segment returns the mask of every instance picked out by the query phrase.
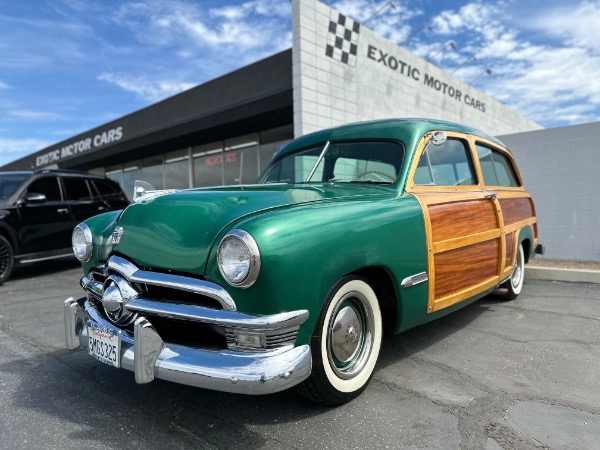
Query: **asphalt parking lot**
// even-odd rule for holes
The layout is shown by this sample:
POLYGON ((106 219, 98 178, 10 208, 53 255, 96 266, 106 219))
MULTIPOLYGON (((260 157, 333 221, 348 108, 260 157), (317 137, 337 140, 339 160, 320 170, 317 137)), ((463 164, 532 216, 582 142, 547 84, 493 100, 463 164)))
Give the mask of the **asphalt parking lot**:
POLYGON ((157 380, 145 386, 136 385, 132 372, 113 369, 89 357, 83 350, 71 352, 64 349, 62 307, 64 298, 81 296, 79 265, 71 261, 40 263, 18 269, 12 279, 0 287, 0 447, 8 449, 51 448, 337 448, 530 449, 600 449, 600 285, 530 280, 517 301, 503 302, 490 296, 456 313, 386 341, 371 385, 357 400, 333 410, 312 404, 291 391, 260 397, 243 396, 191 388, 157 380))

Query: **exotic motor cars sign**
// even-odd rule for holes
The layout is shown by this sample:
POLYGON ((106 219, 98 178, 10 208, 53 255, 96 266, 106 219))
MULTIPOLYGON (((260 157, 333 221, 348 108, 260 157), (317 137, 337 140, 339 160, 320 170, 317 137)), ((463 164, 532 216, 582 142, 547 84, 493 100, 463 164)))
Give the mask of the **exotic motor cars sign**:
POLYGON ((78 140, 74 142, 56 148, 36 157, 36 167, 45 166, 51 164, 57 164, 60 160, 71 157, 90 150, 100 148, 108 144, 121 140, 123 136, 123 126, 118 126, 78 140))

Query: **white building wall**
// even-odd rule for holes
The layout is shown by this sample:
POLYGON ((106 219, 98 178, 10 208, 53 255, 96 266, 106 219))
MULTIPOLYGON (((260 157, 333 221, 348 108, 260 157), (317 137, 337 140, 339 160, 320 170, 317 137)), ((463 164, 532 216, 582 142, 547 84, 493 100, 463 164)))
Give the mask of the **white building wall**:
POLYGON ((292 0, 293 44, 294 130, 296 136, 321 129, 352 122, 394 117, 423 117, 453 121, 472 126, 494 135, 540 129, 541 126, 442 70, 316 0, 292 0))
POLYGON ((587 261, 600 261, 600 170, 600 122, 520 133, 499 137, 512 152, 516 160, 526 188, 531 194, 535 202, 538 219, 539 240, 546 246, 546 258, 587 261))

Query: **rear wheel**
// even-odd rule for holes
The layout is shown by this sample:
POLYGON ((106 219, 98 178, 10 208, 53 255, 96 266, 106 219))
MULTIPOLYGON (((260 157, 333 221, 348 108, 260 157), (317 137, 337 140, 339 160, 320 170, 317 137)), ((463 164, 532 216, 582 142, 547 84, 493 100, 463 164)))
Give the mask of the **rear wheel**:
POLYGON ((14 253, 11 245, 9 241, 4 237, 0 235, 0 284, 1 284, 8 279, 13 269, 14 263, 14 253))
POLYGON ((521 293, 524 281, 525 274, 525 270, 524 251, 521 243, 518 248, 514 267, 510 278, 503 285, 507 290, 505 298, 507 300, 512 300, 517 298, 517 296, 521 293))
POLYGON ((375 292, 364 278, 356 276, 345 276, 336 283, 329 292, 318 320, 311 342, 313 364, 311 376, 296 388, 301 394, 313 401, 328 405, 338 405, 348 402, 360 394, 367 386, 373 374, 380 350, 383 331, 380 306, 375 292))

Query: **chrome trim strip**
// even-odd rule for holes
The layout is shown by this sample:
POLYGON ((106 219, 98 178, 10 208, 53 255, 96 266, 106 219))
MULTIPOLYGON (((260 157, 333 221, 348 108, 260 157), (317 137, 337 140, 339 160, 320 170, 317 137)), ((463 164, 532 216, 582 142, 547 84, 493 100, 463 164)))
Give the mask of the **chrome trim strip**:
POLYGON ((214 324, 222 327, 247 329, 257 331, 267 331, 299 326, 306 321, 310 313, 306 310, 294 311, 272 315, 256 316, 235 311, 217 310, 194 305, 169 303, 150 300, 138 297, 130 300, 127 304, 128 310, 144 314, 156 315, 167 318, 193 321, 214 324))
POLYGON ((310 182, 319 165, 325 154, 330 144, 330 141, 327 141, 321 153, 320 154, 318 159, 306 180, 306 182, 310 182))
POLYGON ((147 284, 164 287, 182 290, 207 296, 219 302, 225 310, 235 311, 237 308, 234 301, 225 289, 218 285, 210 282, 189 277, 146 271, 138 269, 134 264, 118 256, 111 256, 108 261, 108 268, 121 274, 131 282, 147 284))
POLYGON ((402 281, 401 286, 401 287, 405 288, 409 287, 428 281, 428 277, 426 272, 422 272, 417 274, 416 274, 406 278, 402 281))
POLYGON ((90 279, 84 276, 80 281, 80 286, 87 292, 91 294, 100 300, 102 297, 104 289, 103 288, 103 283, 98 282, 90 279))
MULTIPOLYGON (((158 340, 141 338, 138 330, 138 335, 131 336, 123 331, 121 346, 121 368, 135 372, 137 382, 145 382, 152 377, 187 385, 227 392, 258 395, 273 393, 287 389, 305 380, 311 374, 312 362, 310 347, 306 345, 295 347, 289 346, 274 350, 257 352, 212 351, 167 344, 163 348, 158 340), (158 355, 152 369, 149 362, 143 355, 158 355)), ((108 327, 114 327, 98 314, 86 298, 76 300, 70 299, 65 302, 64 316, 66 328, 77 331, 71 337, 78 338, 82 347, 88 347, 87 331, 86 327, 78 327, 80 317, 87 320, 91 320, 108 327)), ((143 317, 139 324, 146 330, 143 317)))
MULTIPOLYGON (((264 331, 277 330, 285 328, 298 327, 308 319, 309 315, 308 310, 300 310, 272 315, 256 316, 229 310, 217 310, 195 305, 181 304, 152 300, 141 297, 134 297, 127 302, 127 309, 132 312, 154 315, 166 318, 206 323, 231 328, 240 328, 258 331, 264 331)), ((80 285, 89 293, 98 299, 102 299, 102 284, 83 276, 80 285)))
MULTIPOLYGON (((31 263, 49 260, 54 259, 70 257, 74 257, 73 251, 69 253, 65 254, 61 254, 52 256, 44 257, 29 259, 24 259, 18 261, 21 263, 31 263)), ((14 258, 16 259, 20 258, 18 256, 14 258)))

